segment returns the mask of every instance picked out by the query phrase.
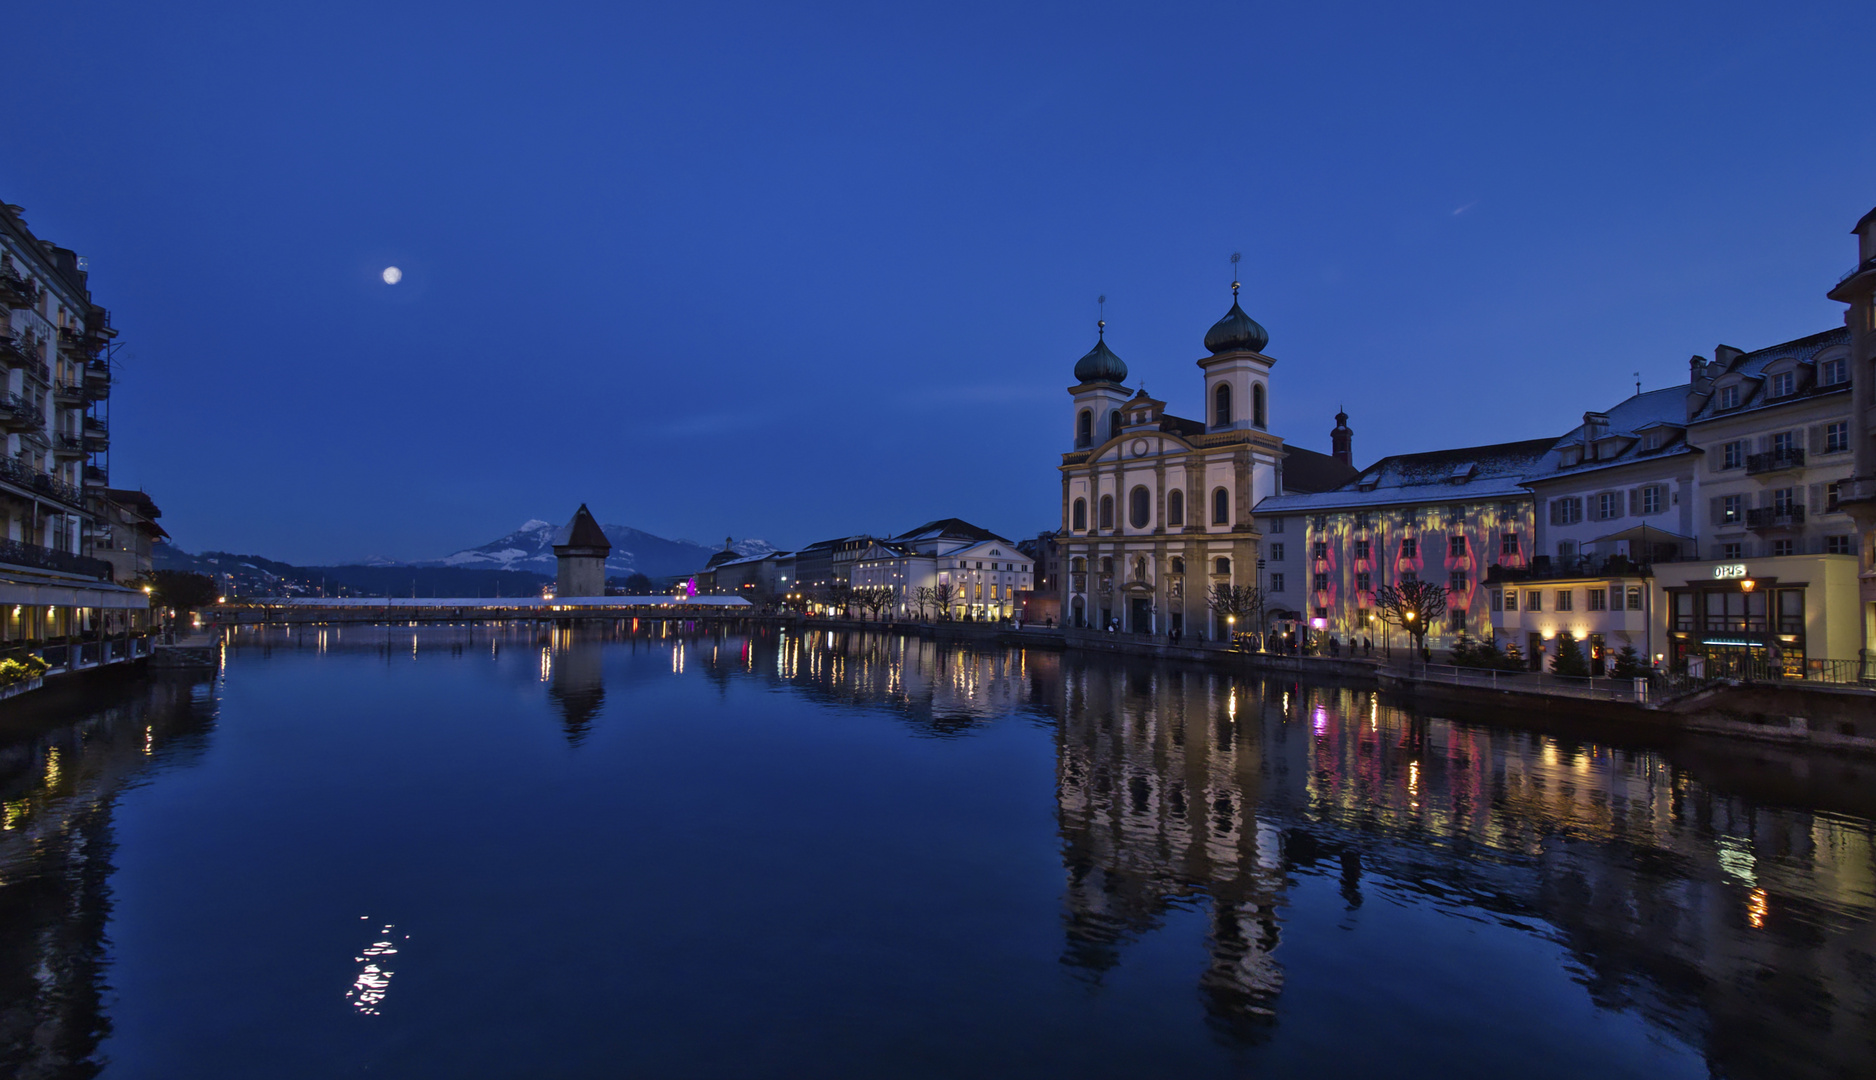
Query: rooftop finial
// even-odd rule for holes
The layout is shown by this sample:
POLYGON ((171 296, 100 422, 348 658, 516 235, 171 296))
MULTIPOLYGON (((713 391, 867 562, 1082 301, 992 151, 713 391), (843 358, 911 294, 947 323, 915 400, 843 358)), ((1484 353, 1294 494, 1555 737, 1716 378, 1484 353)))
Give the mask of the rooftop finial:
POLYGON ((1104 294, 1097 296, 1098 310, 1099 312, 1097 322, 1097 335, 1099 340, 1104 340, 1104 330, 1105 326, 1104 313, 1104 307, 1106 296, 1104 294))
POLYGON ((1241 261, 1242 255, 1238 252, 1234 252, 1230 257, 1230 261, 1233 271, 1233 279, 1231 287, 1233 291, 1234 303, 1237 301, 1240 284, 1237 273, 1237 269, 1238 265, 1241 261))
POLYGON ((1641 376, 1639 372, 1635 372, 1634 374, 1636 389, 1636 394, 1639 395, 1642 391, 1642 387, 1641 376))

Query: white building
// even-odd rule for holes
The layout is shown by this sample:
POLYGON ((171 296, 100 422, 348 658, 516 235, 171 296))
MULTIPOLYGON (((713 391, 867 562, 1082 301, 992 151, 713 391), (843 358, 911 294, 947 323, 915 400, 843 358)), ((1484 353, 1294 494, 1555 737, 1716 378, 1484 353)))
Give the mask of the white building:
POLYGON ((1017 594, 1034 588, 1035 562, 1010 540, 957 518, 934 520, 890 539, 871 541, 851 567, 851 584, 856 588, 885 586, 896 591, 894 613, 903 617, 918 613, 920 589, 943 587, 948 589, 950 617, 995 621, 1011 617, 1017 612, 1017 594))
POLYGON ((1175 416, 1142 388, 1130 396, 1126 390, 1127 366, 1104 342, 1104 322, 1095 347, 1076 363, 1072 388, 1073 449, 1062 455, 1061 527, 1056 538, 1065 563, 1062 609, 1067 626, 1115 626, 1127 633, 1221 633, 1208 601, 1215 585, 1255 586, 1262 540, 1252 511, 1259 501, 1285 490, 1285 461, 1293 455, 1321 459, 1324 455, 1288 449, 1271 430, 1271 371, 1276 360, 1262 352, 1269 337, 1239 306, 1234 282, 1232 307, 1203 339, 1209 355, 1199 360, 1203 421, 1175 416))

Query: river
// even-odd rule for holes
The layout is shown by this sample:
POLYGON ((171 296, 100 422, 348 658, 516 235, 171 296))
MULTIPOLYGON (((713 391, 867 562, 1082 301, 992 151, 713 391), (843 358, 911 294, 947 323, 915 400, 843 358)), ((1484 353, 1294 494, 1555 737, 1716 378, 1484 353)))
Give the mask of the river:
POLYGON ((1244 679, 1197 668, 849 632, 716 634, 651 621, 548 631, 525 626, 244 628, 233 632, 213 677, 128 679, 13 707, 0 724, 0 1071, 23 1077, 958 1077, 1434 1075, 1798 1078, 1870 1075, 1876 1057, 1876 767, 1850 758, 1772 756, 1758 748, 1629 745, 1409 714, 1368 690, 1244 679))

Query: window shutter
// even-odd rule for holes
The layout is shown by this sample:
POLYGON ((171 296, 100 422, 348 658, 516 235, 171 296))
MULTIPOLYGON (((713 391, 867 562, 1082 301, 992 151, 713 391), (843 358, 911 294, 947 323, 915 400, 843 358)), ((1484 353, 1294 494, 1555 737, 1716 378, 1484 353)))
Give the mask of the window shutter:
POLYGON ((1628 497, 1629 511, 1629 516, 1640 516, 1642 511, 1641 493, 1642 489, 1638 488, 1629 489, 1628 497))
POLYGON ((1710 506, 1711 524, 1717 526, 1723 524, 1723 503, 1721 497, 1716 496, 1710 498, 1710 506))
POLYGON ((1826 501, 1824 493, 1825 484, 1821 483, 1809 484, 1807 509, 1809 514, 1814 515, 1824 512, 1826 501))
POLYGON ((1824 453, 1825 437, 1825 425, 1811 425, 1808 430, 1809 452, 1813 455, 1824 453))

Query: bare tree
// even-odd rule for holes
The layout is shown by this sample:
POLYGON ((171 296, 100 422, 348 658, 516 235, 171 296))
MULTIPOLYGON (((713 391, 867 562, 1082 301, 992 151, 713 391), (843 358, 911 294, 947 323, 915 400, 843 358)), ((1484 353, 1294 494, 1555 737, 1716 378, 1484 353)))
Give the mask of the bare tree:
POLYGON ((840 617, 848 617, 855 601, 855 591, 850 582, 835 580, 823 589, 823 601, 839 613, 840 617))
POLYGON ((1443 585, 1409 578, 1394 585, 1383 585, 1375 591, 1375 609, 1385 624, 1401 626, 1409 635, 1416 649, 1424 658, 1426 654, 1424 639, 1434 623, 1447 612, 1448 590, 1443 585))
POLYGON ((926 609, 934 604, 933 589, 929 586, 920 586, 915 589, 911 598, 911 604, 921 622, 925 619, 926 609))
POLYGON ((1226 633, 1230 633, 1240 623, 1249 626, 1253 615, 1259 610, 1262 602, 1261 591, 1256 587, 1247 585, 1239 586, 1219 583, 1213 585, 1207 599, 1207 605, 1218 617, 1220 623, 1227 627, 1226 633))
POLYGON ((958 601, 960 590, 954 585, 948 582, 940 582, 932 587, 931 601, 942 619, 950 619, 950 610, 953 604, 958 601))
POLYGON ((880 585, 854 589, 854 600, 875 619, 879 618, 882 611, 891 607, 897 600, 896 590, 889 586, 880 585))

